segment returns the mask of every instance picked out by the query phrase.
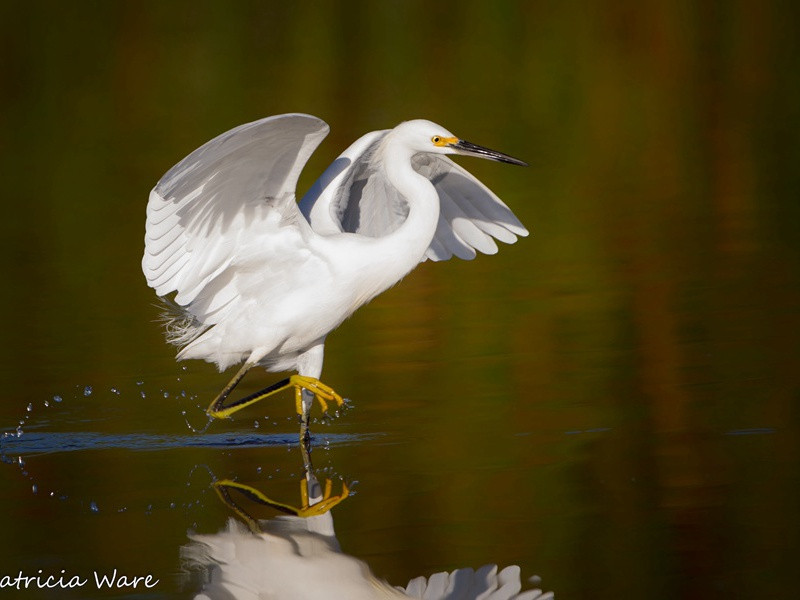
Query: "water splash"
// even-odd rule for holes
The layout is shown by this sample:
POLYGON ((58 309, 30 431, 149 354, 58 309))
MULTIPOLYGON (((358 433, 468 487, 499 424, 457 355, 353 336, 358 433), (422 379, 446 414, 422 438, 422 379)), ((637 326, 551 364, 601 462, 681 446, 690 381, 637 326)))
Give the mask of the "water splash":
MULTIPOLYGON (((224 450, 223 455, 232 456, 232 451, 247 448, 285 447, 290 451, 297 449, 296 417, 292 414, 284 419, 263 415, 254 422, 252 430, 245 433, 208 433, 210 424, 216 421, 207 416, 204 408, 197 403, 198 397, 177 386, 147 389, 144 378, 125 384, 104 387, 88 383, 75 385, 71 391, 54 394, 45 399, 24 404, 24 411, 15 428, 0 432, 0 462, 14 466, 27 483, 27 492, 43 498, 67 502, 80 510, 94 513, 120 513, 137 509, 130 505, 130 499, 86 497, 86 492, 64 489, 76 480, 67 479, 49 483, 36 476, 43 456, 85 451, 124 450, 144 452, 165 451, 192 448, 216 448, 224 450), (119 434, 93 431, 62 431, 71 426, 81 429, 93 421, 86 418, 88 412, 97 410, 97 421, 107 420, 110 407, 117 405, 118 399, 144 398, 149 394, 172 398, 189 431, 183 435, 162 435, 144 432, 119 434), (45 431, 50 423, 58 423, 59 432, 45 431), (290 433, 280 433, 280 424, 288 424, 290 433), (29 456, 33 469, 25 463, 29 456), (264 431, 271 422, 270 434, 264 431), (194 424, 202 419, 202 426, 194 424)), ((208 480, 199 486, 189 480, 185 484, 195 496, 191 498, 170 497, 147 505, 147 515, 156 510, 182 509, 188 513, 203 506, 208 480)), ((332 444, 352 444, 374 437, 369 435, 323 435, 326 448, 332 444)), ((255 473, 271 480, 280 470, 271 472, 272 466, 268 464, 263 468, 259 465, 255 473)))

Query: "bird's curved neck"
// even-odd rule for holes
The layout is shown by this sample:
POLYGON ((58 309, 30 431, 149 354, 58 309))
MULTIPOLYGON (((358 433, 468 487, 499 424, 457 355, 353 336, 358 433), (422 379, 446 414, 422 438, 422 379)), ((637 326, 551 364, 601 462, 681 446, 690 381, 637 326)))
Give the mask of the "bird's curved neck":
POLYGON ((401 262, 406 269, 401 277, 418 264, 429 247, 435 233, 439 217, 440 207, 438 195, 432 183, 413 169, 411 162, 414 154, 406 145, 394 141, 390 134, 387 138, 384 165, 387 177, 392 185, 403 195, 409 206, 409 212, 407 218, 399 228, 378 241, 385 243, 387 248, 394 250, 394 257, 399 267, 401 262))
POLYGON ((385 141, 387 145, 383 154, 383 169, 388 180, 405 198, 409 207, 408 215, 402 225, 390 234, 375 238, 367 238, 360 236, 357 245, 353 249, 357 254, 349 265, 349 270, 359 275, 353 278, 354 306, 359 306, 396 283, 411 271, 422 259, 430 245, 437 227, 440 209, 438 195, 432 183, 414 170, 411 164, 413 153, 402 143, 393 141, 390 134, 385 141))

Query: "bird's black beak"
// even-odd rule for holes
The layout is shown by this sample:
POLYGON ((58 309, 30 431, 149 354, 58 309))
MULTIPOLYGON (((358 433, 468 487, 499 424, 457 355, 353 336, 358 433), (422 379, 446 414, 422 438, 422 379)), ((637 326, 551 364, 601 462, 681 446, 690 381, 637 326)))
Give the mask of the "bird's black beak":
POLYGON ((457 142, 448 145, 460 154, 471 155, 489 159, 505 163, 521 166, 529 166, 526 162, 512 157, 506 154, 477 145, 459 138, 457 142))

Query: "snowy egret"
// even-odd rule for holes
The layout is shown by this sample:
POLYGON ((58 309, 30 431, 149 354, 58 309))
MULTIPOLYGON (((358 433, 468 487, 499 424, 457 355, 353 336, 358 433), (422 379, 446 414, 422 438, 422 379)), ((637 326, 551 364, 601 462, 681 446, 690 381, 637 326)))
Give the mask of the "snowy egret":
POLYGON ((149 194, 142 272, 160 297, 175 293, 166 321, 167 341, 181 347, 177 359, 202 359, 216 364, 220 371, 244 361, 241 368, 208 407, 208 415, 220 418, 284 389, 294 387, 297 411, 305 425, 314 397, 326 411, 328 402, 342 403, 342 397, 320 381, 326 336, 361 306, 399 281, 422 261, 474 257, 477 250, 490 255, 498 250, 493 238, 510 244, 528 232, 505 204, 482 183, 444 155, 470 155, 522 166, 523 161, 460 139, 441 126, 426 120, 405 121, 393 129, 371 132, 360 138, 332 163, 297 205, 294 186, 306 161, 329 131, 328 124, 309 114, 276 115, 237 127, 202 145, 167 172, 149 194), (271 372, 298 371, 293 376, 247 397, 226 404, 226 399, 248 370, 258 364, 271 372))

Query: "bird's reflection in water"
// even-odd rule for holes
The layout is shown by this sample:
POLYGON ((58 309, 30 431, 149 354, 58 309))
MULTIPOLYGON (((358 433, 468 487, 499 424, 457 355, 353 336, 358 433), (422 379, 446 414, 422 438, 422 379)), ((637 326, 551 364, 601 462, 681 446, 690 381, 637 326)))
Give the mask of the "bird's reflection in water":
POLYGON ((190 534, 191 542, 182 548, 185 567, 205 573, 202 590, 194 597, 198 600, 297 599, 355 600, 398 598, 457 600, 544 600, 553 598, 552 592, 544 593, 538 589, 523 590, 519 567, 513 566, 500 570, 494 565, 487 565, 477 570, 467 568, 413 579, 405 587, 393 586, 375 576, 365 562, 343 552, 336 538, 331 509, 349 495, 346 484, 340 494, 335 494, 330 479, 321 486, 314 475, 308 453, 304 451, 305 477, 301 484, 301 505, 296 507, 274 501, 255 488, 230 481, 218 481, 214 485, 219 496, 243 522, 231 518, 223 530, 215 534, 190 534), (285 514, 266 520, 256 519, 246 510, 245 505, 268 506, 285 514))

